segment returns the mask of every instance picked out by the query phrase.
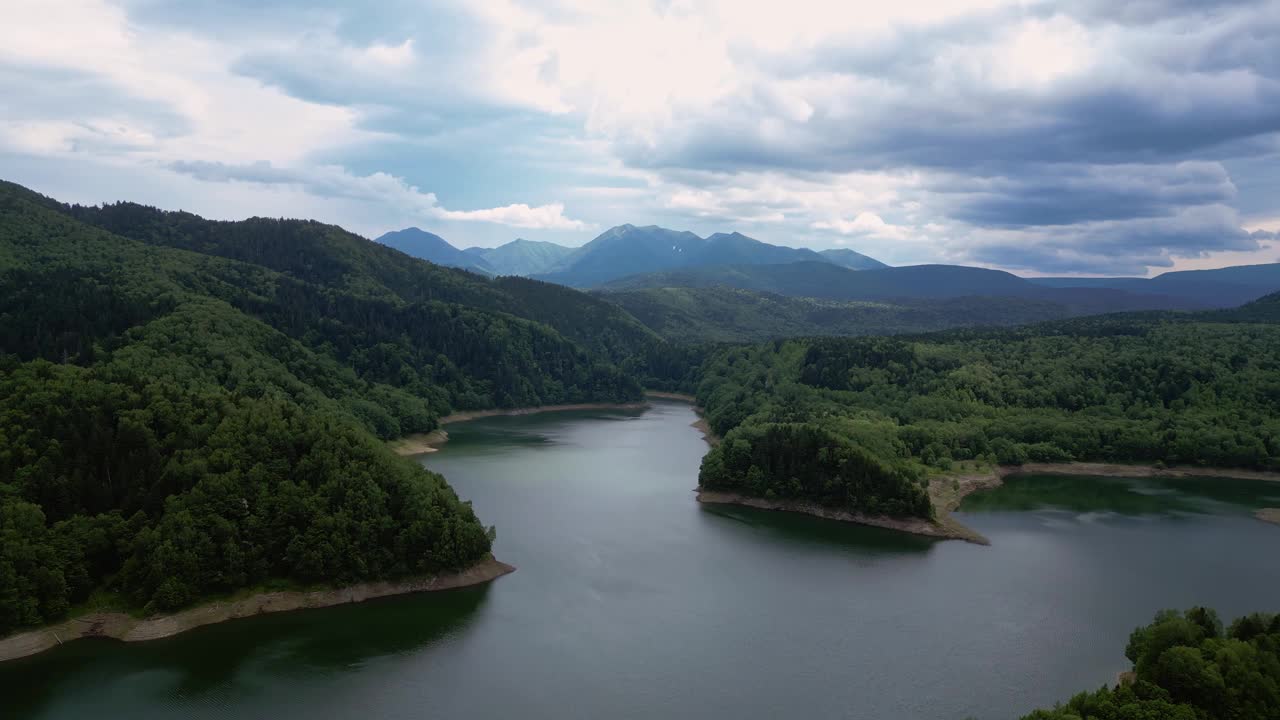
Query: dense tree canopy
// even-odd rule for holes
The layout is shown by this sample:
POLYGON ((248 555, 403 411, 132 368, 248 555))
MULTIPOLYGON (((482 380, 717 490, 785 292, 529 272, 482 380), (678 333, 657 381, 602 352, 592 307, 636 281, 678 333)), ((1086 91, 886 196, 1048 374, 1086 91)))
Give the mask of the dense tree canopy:
POLYGON ((637 399, 642 379, 673 389, 690 386, 701 351, 674 352, 620 308, 575 291, 520 279, 491 280, 430 265, 318 222, 258 219, 226 224, 130 204, 93 208, 64 206, 8 183, 0 187, 0 633, 53 620, 96 592, 127 608, 158 612, 262 582, 339 583, 455 570, 473 564, 489 551, 491 535, 441 478, 390 453, 379 440, 436 428, 438 416, 459 409, 637 399))
POLYGON ((1036 710, 1023 720, 1273 720, 1280 717, 1280 615, 1255 614, 1236 619, 1226 631, 1214 610, 1199 607, 1184 612, 1162 611, 1151 624, 1133 631, 1125 654, 1134 664, 1133 679, 1119 686, 1081 694, 1051 710, 1036 710))
POLYGON ((812 454, 811 443, 779 442, 779 427, 805 426, 822 432, 828 446, 849 446, 878 463, 902 488, 888 508, 917 515, 911 480, 952 468, 957 461, 1010 464, 1080 460, 1180 464, 1266 469, 1280 469, 1280 326, 1266 321, 1266 298, 1247 312, 1234 315, 1118 315, 1059 322, 1009 330, 961 330, 924 336, 799 340, 718 350, 706 363, 698 393, 713 429, 726 440, 704 463, 703 484, 767 495, 800 496, 854 509, 886 508, 883 485, 874 495, 837 496, 828 485, 796 484, 775 469, 799 462, 793 454, 812 454), (760 482, 745 481, 751 471, 760 482))
POLYGON ((726 342, 757 342, 802 336, 843 336, 918 333, 974 325, 1004 326, 1064 318, 1088 311, 1048 300, 1010 296, 866 300, 837 300, 787 296, 768 292, 717 286, 713 287, 668 287, 615 291, 599 295, 619 305, 669 341, 685 343, 726 342))

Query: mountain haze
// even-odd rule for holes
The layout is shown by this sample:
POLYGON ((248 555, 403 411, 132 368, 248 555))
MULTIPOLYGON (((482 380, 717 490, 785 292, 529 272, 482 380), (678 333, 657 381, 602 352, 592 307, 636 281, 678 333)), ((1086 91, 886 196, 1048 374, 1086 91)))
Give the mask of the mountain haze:
POLYGON ((466 254, 479 258, 497 275, 508 275, 531 276, 552 271, 557 265, 574 252, 574 249, 551 242, 518 239, 495 248, 470 247, 465 250, 466 254))
MULTIPOLYGON (((638 227, 628 224, 611 228, 567 257, 555 270, 539 276, 543 279, 576 287, 594 287, 634 274, 713 266, 800 263, 844 264, 850 261, 848 255, 827 256, 806 248, 793 248, 765 243, 737 232, 717 233, 704 239, 689 231, 676 231, 656 226, 638 227)), ((877 262, 865 257, 863 264, 877 262)))
POLYGON ((386 233, 378 237, 375 242, 391 247, 408 255, 440 265, 465 269, 487 275, 498 274, 484 257, 458 249, 436 234, 414 227, 405 229, 386 233))
POLYGON ((1110 288, 1142 293, 1159 294, 1198 299, 1213 307, 1227 307, 1250 301, 1280 289, 1280 262, 1203 270, 1173 271, 1150 278, 1119 277, 1115 278, 1079 278, 1057 277, 1035 278, 1031 281, 1041 285, 1058 287, 1110 288))
POLYGON ((856 270, 880 269, 889 267, 887 264, 847 248, 820 250, 821 256, 831 262, 856 270))
MULTIPOLYGON (((1062 305, 1067 315, 1075 315, 1144 310, 1194 310, 1234 306, 1280 289, 1280 277, 1272 284, 1259 284, 1157 283, 1121 277, 1115 288, 1102 282, 1080 286, 1058 286, 1020 277, 1003 271, 963 266, 939 265, 919 265, 856 271, 826 263, 799 262, 776 265, 741 265, 682 269, 631 276, 610 282, 600 289, 610 292, 656 288, 697 288, 728 287, 795 297, 845 301, 959 298, 977 296, 1046 301, 1062 305)), ((1255 271, 1246 277, 1265 276, 1265 271, 1255 271)), ((985 324, 980 318, 972 323, 985 324)))

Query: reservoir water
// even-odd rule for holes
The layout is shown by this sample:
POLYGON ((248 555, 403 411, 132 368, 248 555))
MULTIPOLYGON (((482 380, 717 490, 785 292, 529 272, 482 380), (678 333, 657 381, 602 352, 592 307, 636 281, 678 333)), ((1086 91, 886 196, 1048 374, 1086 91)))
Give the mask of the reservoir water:
POLYGON ((971 497, 959 517, 991 539, 991 547, 930 540, 812 518, 695 503, 692 491, 705 447, 687 405, 659 402, 646 411, 564 413, 492 418, 450 426, 451 442, 421 461, 445 475, 485 522, 497 525, 496 555, 520 569, 488 586, 231 622, 148 644, 80 640, 36 657, 0 666, 1 718, 365 718, 766 718, 1007 719, 1115 680, 1129 631, 1162 608, 1209 604, 1228 617, 1254 610, 1280 610, 1280 527, 1254 520, 1251 508, 1280 505, 1280 484, 1223 480, 1161 482, 1079 478, 1013 478, 1003 489, 971 497))

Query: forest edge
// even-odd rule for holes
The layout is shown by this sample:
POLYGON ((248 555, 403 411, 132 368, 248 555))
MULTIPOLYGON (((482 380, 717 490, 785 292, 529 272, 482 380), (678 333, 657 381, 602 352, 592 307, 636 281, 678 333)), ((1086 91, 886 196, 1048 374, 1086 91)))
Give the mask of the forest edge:
MULTIPOLYGON (((823 506, 816 503, 800 500, 762 498, 738 493, 701 489, 697 490, 697 500, 702 503, 738 505, 763 509, 807 514, 823 518, 883 528, 939 539, 956 539, 982 545, 991 544, 987 538, 957 520, 951 515, 969 494, 999 487, 1005 477, 1017 475, 1060 475, 1132 478, 1168 478, 1201 477, 1226 478, 1280 482, 1280 472, 1189 466, 1161 467, 1157 466, 1078 462, 1063 463, 1031 463, 996 467, 988 472, 944 475, 932 478, 929 485, 929 495, 935 511, 934 519, 872 515, 823 506)), ((1257 519, 1280 524, 1280 509, 1263 509, 1256 512, 1257 519)))
POLYGON ((111 638, 127 642, 141 642, 173 636, 199 627, 258 615, 328 607, 399 595, 455 589, 486 583, 515 571, 516 567, 499 561, 490 555, 480 562, 461 572, 391 581, 366 582, 343 587, 302 591, 278 591, 258 593, 242 599, 213 601, 175 613, 142 618, 119 612, 97 612, 75 617, 59 623, 16 634, 0 640, 0 663, 36 654, 77 639, 94 637, 111 638))

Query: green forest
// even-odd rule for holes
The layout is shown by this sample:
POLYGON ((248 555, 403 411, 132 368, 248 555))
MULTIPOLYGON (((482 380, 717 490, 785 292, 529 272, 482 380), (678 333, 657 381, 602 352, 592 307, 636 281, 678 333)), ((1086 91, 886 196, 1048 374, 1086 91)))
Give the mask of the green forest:
POLYGON ((454 410, 577 402, 637 400, 643 387, 690 388, 699 353, 671 348, 617 306, 559 286, 514 278, 493 280, 420 262, 336 228, 308 221, 259 219, 223 223, 126 203, 93 208, 63 205, 8 183, 0 187, 0 597, 0 635, 58 619, 88 600, 146 613, 176 609, 206 597, 268 582, 333 584, 460 570, 487 556, 492 536, 441 477, 387 451, 384 440, 437 427, 437 418, 454 410))
POLYGON ((438 418, 455 410, 637 400, 645 389, 695 392, 720 443, 704 457, 701 487, 885 515, 931 517, 929 478, 958 468, 1036 461, 1090 460, 1277 469, 1280 464, 1280 303, 1274 295, 1233 311, 1100 316, 1006 329, 957 330, 925 335, 791 339, 752 344, 698 344, 665 339, 608 298, 512 276, 493 279, 420 261, 327 224, 262 218, 227 223, 128 203, 91 207, 66 205, 8 183, 0 188, 0 634, 56 620, 91 600, 136 612, 162 612, 264 582, 333 583, 460 570, 486 557, 493 535, 440 477, 389 452, 384 441, 437 428, 438 418))
POLYGON ((1274 295, 1235 311, 1204 314, 1151 313, 1091 317, 1003 330, 959 330, 909 337, 802 339, 719 349, 705 362, 697 395, 722 443, 704 458, 701 486, 767 497, 803 499, 855 511, 929 517, 928 500, 921 497, 929 477, 958 468, 1032 462, 1105 461, 1270 469, 1280 469, 1280 335, 1274 295))
POLYGON ((1162 611, 1151 624, 1134 630, 1124 652, 1133 665, 1131 677, 1117 687, 1081 693, 1053 709, 1033 711, 1022 720, 1205 720, 1211 718, 1265 720, 1280 718, 1280 615, 1254 614, 1235 619, 1226 630, 1215 611, 1197 606, 1184 612, 1162 611))
POLYGON ((1060 319, 1081 313, 1077 309, 1052 301, 1032 298, 970 296, 946 299, 838 300, 788 296, 767 292, 719 286, 647 288, 600 293, 600 297, 616 303, 663 337, 676 343, 739 342, 760 342, 796 336, 841 336, 919 333, 975 325, 1004 326, 1060 319))

